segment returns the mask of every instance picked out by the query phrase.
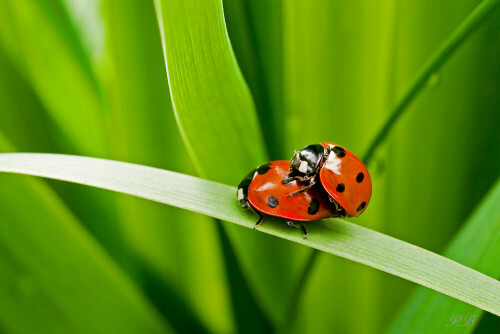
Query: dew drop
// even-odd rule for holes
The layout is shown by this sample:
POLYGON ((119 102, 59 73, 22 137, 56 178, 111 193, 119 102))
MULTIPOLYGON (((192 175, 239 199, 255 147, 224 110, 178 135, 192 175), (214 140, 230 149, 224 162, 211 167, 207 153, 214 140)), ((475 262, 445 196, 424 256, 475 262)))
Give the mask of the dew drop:
POLYGON ((433 73, 429 78, 426 84, 427 88, 428 88, 432 89, 437 87, 439 84, 441 80, 441 74, 439 73, 433 73))

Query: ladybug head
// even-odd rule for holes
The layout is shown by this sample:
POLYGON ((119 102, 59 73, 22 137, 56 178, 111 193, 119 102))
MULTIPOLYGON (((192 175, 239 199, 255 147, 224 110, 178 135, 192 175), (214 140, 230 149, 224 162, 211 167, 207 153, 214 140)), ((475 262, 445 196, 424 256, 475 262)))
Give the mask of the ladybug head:
POLYGON ((296 151, 291 160, 290 164, 290 168, 292 172, 299 173, 305 175, 312 175, 316 173, 323 158, 324 154, 324 147, 320 144, 315 144, 307 146, 300 151, 296 151))

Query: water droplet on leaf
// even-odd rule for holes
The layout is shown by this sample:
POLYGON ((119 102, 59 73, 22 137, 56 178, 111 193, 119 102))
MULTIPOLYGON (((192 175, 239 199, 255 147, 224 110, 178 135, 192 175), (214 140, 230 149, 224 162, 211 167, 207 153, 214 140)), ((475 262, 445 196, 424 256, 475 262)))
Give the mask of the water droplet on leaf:
POLYGON ((427 88, 431 88, 432 89, 439 85, 439 84, 441 80, 441 74, 439 73, 433 73, 429 78, 426 85, 427 85, 427 88))

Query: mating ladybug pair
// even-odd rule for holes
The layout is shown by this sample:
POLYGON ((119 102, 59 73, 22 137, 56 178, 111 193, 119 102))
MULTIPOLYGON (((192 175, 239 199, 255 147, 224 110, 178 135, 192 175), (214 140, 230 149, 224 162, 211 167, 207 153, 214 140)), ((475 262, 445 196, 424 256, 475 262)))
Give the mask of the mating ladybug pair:
POLYGON ((259 227, 264 218, 264 214, 285 218, 289 226, 301 228, 306 239, 308 234, 304 225, 295 223, 299 221, 313 221, 331 217, 344 217, 359 216, 366 208, 370 200, 372 189, 371 180, 367 169, 361 160, 349 151, 333 143, 323 143, 310 145, 295 153, 290 161, 282 160, 269 162, 254 169, 239 183, 237 196, 242 208, 250 208, 260 217, 254 227, 259 227))

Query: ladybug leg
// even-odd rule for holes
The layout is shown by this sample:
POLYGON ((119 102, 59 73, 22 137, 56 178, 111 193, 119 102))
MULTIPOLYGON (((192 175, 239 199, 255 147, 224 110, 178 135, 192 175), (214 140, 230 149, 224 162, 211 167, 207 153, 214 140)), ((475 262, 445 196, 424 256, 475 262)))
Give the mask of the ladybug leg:
POLYGON ((288 198, 294 196, 298 194, 306 191, 310 189, 316 182, 314 177, 310 179, 309 180, 309 184, 305 186, 299 190, 296 191, 291 193, 286 197, 288 198))
POLYGON ((254 226, 253 229, 255 229, 261 225, 263 221, 264 217, 261 213, 253 208, 248 201, 245 204, 247 208, 250 208, 253 212, 259 216, 259 219, 254 226))
POLYGON ((304 239, 306 239, 308 238, 308 234, 304 225, 302 224, 297 224, 293 221, 288 219, 286 220, 288 225, 289 226, 299 228, 302 230, 304 237, 304 239))
POLYGON ((295 175, 289 176, 294 172, 288 172, 290 173, 286 174, 281 182, 283 184, 287 184, 295 180, 300 182, 304 182, 309 180, 310 178, 315 176, 316 175, 311 176, 307 176, 295 175))
POLYGON ((338 203, 329 196, 329 200, 335 207, 335 209, 337 213, 337 217, 344 218, 350 217, 349 216, 345 211, 345 209, 341 207, 338 203))
POLYGON ((281 182, 283 184, 287 184, 295 180, 300 181, 304 181, 305 179, 305 177, 298 175, 292 175, 293 173, 293 171, 290 171, 286 174, 285 174, 281 182))
POLYGON ((253 229, 255 229, 261 225, 263 221, 264 218, 265 217, 259 214, 260 218, 259 216, 259 219, 254 226, 253 229))

